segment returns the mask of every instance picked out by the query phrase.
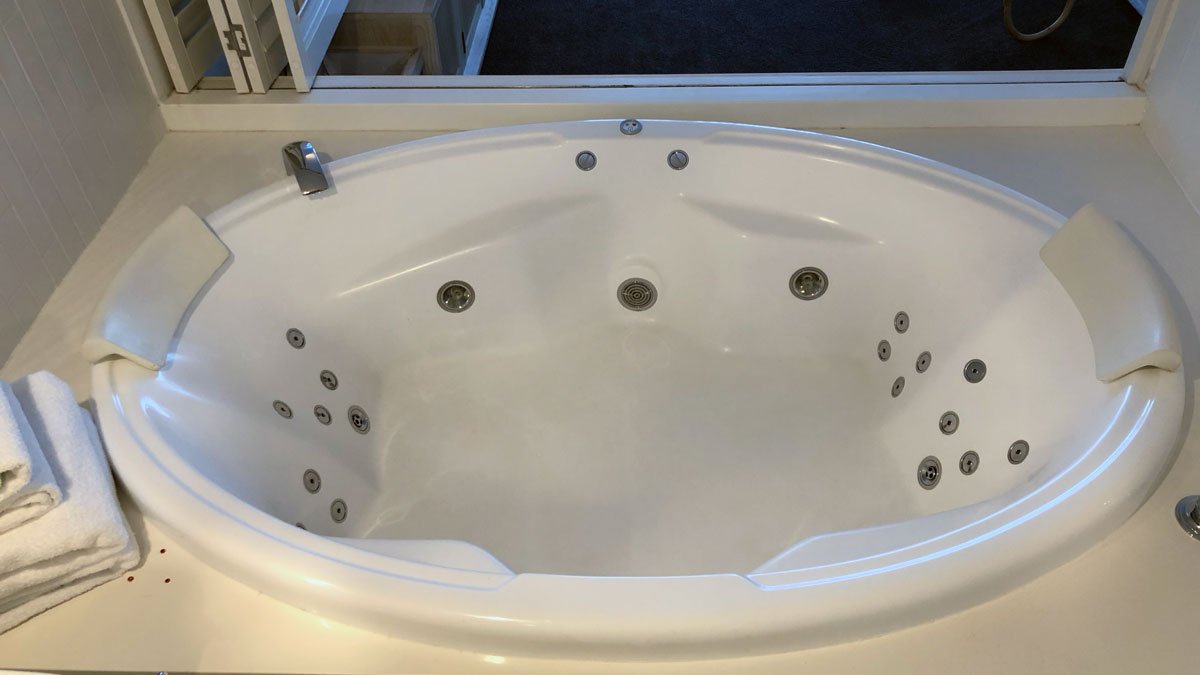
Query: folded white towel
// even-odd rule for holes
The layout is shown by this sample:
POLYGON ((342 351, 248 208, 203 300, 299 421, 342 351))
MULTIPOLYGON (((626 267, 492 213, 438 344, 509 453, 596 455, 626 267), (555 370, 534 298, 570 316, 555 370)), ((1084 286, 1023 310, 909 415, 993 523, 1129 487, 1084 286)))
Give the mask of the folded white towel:
POLYGON ((44 514, 61 501, 61 492, 50 467, 21 407, 9 385, 0 380, 0 534, 44 514))
POLYGON ((37 519, 0 535, 0 633, 7 630, 32 616, 118 576, 137 565, 141 555, 118 504, 110 471, 95 427, 89 415, 78 406, 68 385, 48 373, 38 373, 13 383, 13 390, 64 494, 60 505, 37 519))

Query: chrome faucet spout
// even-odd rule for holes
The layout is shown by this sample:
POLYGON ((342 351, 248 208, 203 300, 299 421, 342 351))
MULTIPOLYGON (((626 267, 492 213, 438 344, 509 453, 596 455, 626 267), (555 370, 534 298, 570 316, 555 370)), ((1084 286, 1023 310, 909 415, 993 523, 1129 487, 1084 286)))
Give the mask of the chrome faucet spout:
POLYGON ((302 194, 309 195, 327 190, 329 185, 323 166, 312 143, 308 141, 296 141, 285 145, 282 149, 283 162, 288 175, 294 175, 296 179, 302 194))

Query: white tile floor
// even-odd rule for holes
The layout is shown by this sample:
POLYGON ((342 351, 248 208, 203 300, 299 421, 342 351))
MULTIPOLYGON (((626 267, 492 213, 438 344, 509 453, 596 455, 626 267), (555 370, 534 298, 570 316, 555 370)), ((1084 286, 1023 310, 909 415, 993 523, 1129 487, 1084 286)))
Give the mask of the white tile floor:
MULTIPOLYGON (((0 637, 0 666, 19 668, 81 670, 293 672, 487 672, 506 667, 515 672, 771 673, 775 672, 1178 673, 1195 672, 1195 619, 1200 603, 1200 543, 1185 537, 1172 516, 1177 499, 1200 492, 1200 435, 1189 422, 1179 459, 1154 496, 1131 520, 1083 556, 997 600, 939 621, 861 642, 791 654, 721 662, 682 664, 586 664, 531 660, 440 649, 341 626, 275 602, 208 569, 130 509, 149 542, 147 560, 130 581, 119 580, 49 612, 0 637)), ((900 148, 966 168, 1028 194, 1067 214, 1091 200, 1131 230, 1173 283, 1183 331, 1185 366, 1193 378, 1200 363, 1195 317, 1200 316, 1200 268, 1193 263, 1200 246, 1200 219, 1137 126, 1097 128, 844 131, 839 133, 900 148)), ((46 367, 70 381, 80 399, 87 398, 88 370, 78 351, 85 321, 127 252, 179 202, 204 214, 241 193, 247 181, 258 184, 279 178, 278 147, 296 134, 177 134, 167 136, 111 217, 51 299, 0 374, 5 379, 46 367)), ((309 135, 322 150, 337 157, 410 138, 404 134, 316 133, 309 135)))

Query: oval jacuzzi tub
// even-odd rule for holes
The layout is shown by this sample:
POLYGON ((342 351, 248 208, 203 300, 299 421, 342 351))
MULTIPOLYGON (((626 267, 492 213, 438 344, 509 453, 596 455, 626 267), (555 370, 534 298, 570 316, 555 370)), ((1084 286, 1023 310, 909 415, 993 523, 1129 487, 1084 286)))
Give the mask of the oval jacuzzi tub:
POLYGON ((962 171, 893 150, 819 134, 711 123, 646 121, 640 134, 623 134, 619 121, 591 121, 458 133, 333 162, 330 190, 305 198, 290 178, 235 201, 202 221, 183 208, 145 242, 110 289, 87 345, 100 424, 117 472, 145 512, 215 568, 282 601, 356 626, 465 648, 580 656, 671 658, 785 650, 856 638, 936 618, 1005 592, 1083 551, 1125 520, 1151 492, 1172 459, 1184 394, 1173 316, 1151 267, 1121 229, 1090 208, 1068 220, 1032 200, 962 171))

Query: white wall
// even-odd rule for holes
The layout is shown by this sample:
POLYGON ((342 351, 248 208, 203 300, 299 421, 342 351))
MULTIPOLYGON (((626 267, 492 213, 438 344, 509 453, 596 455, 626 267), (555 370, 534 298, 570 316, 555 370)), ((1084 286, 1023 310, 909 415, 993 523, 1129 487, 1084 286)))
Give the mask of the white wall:
POLYGON ((1175 14, 1147 87, 1150 98, 1150 105, 1144 125, 1150 140, 1194 205, 1200 210, 1200 0, 1179 0, 1175 14))
POLYGON ((0 0, 0 363, 4 362, 47 298, 110 213, 165 132, 162 120, 116 0, 0 0))

